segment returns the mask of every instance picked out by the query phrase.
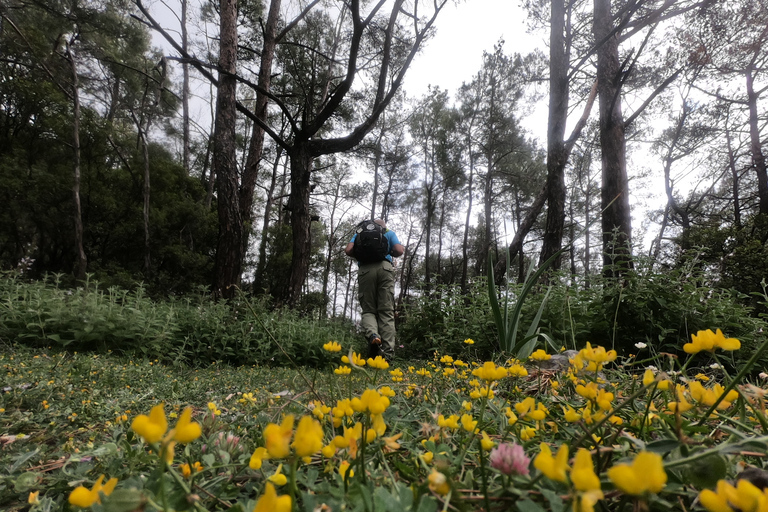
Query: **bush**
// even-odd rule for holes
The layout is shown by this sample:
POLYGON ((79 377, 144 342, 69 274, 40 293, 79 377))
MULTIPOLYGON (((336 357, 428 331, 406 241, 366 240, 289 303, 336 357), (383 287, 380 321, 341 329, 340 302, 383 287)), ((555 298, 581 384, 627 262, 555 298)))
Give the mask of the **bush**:
MULTIPOLYGON (((636 343, 644 343, 658 350, 680 355, 680 347, 698 330, 719 328, 728 335, 741 339, 744 348, 733 362, 736 366, 752 353, 762 332, 768 330, 768 325, 747 303, 747 297, 732 289, 711 288, 705 273, 692 264, 675 270, 649 271, 640 260, 635 272, 628 274, 622 283, 595 275, 589 287, 568 285, 570 275, 556 276, 539 325, 541 332, 551 337, 556 346, 579 349, 589 341, 626 354, 637 352, 636 343)), ((478 358, 487 358, 499 348, 484 282, 478 282, 469 295, 463 296, 458 287, 442 287, 429 296, 412 297, 404 309, 405 316, 398 333, 406 355, 414 357, 426 357, 436 350, 442 353, 460 353, 464 338, 474 338, 478 358)), ((542 286, 527 298, 523 308, 519 336, 524 333, 533 320, 547 289, 542 286)), ((767 358, 756 366, 765 367, 768 363, 767 358)), ((515 295, 517 285, 512 285, 511 296, 515 295)))
POLYGON ((61 287, 57 276, 45 282, 25 282, 14 273, 5 273, 0 278, 1 317, 0 339, 35 346, 52 346, 69 350, 125 353, 171 363, 197 365, 217 361, 245 364, 288 364, 290 359, 297 364, 314 366, 328 360, 317 341, 335 340, 352 346, 353 333, 350 324, 309 319, 289 310, 271 310, 264 299, 243 296, 230 303, 212 301, 203 289, 197 295, 160 301, 149 299, 143 286, 130 291, 113 287, 101 289, 98 282, 88 281, 81 287, 72 290, 61 287))

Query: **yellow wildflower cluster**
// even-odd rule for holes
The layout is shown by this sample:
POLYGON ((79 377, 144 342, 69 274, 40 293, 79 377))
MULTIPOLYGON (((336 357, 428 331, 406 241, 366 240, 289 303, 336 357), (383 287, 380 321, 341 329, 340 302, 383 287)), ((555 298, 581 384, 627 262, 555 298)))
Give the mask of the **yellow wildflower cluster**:
POLYGON ((133 421, 131 425, 132 430, 142 437, 148 443, 155 443, 162 440, 164 445, 174 442, 178 442, 184 444, 194 441, 201 435, 201 428, 199 424, 191 421, 192 408, 185 408, 178 420, 176 426, 166 435, 168 428, 168 424, 164 410, 164 404, 159 404, 153 407, 149 415, 138 415, 133 421))
POLYGON ((735 486, 725 480, 719 480, 715 491, 708 489, 703 490, 699 495, 699 499, 702 505, 710 512, 768 512, 768 489, 760 489, 746 479, 739 479, 735 486))
POLYGON ((592 347, 588 341, 586 347, 580 351, 574 358, 570 360, 572 366, 576 371, 597 372, 601 371, 605 364, 609 362, 613 362, 617 356, 617 352, 614 350, 606 351, 604 347, 600 346, 592 347))
POLYGON ((695 334, 691 335, 692 341, 684 345, 683 349, 686 353, 693 354, 703 351, 713 352, 718 348, 727 351, 732 351, 740 349, 740 341, 735 338, 726 338, 719 328, 714 332, 710 329, 703 331, 699 331, 695 334))

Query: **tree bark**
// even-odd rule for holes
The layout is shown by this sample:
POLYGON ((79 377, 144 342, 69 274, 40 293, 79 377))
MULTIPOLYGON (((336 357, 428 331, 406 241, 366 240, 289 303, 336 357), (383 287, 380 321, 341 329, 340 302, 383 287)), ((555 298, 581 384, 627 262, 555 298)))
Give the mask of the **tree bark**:
POLYGON ((216 270, 214 287, 215 295, 229 299, 235 295, 235 287, 240 285, 241 268, 243 257, 243 221, 239 205, 235 134, 236 122, 236 61, 237 39, 236 23, 237 15, 237 0, 220 0, 220 42, 218 86, 214 135, 213 166, 216 175, 219 230, 216 258, 216 270))
POLYGON ((462 294, 467 295, 468 291, 468 244, 469 228, 471 220, 471 216, 473 197, 474 158, 471 149, 471 138, 468 136, 469 158, 469 174, 467 192, 467 200, 468 204, 465 219, 462 247, 462 263, 461 286, 462 294))
POLYGON ((597 49, 597 72, 600 119, 599 123, 602 167, 602 186, 601 193, 604 275, 611 277, 620 277, 633 267, 631 252, 631 216, 626 165, 625 130, 621 106, 621 73, 618 50, 619 32, 613 30, 611 7, 611 0, 594 0, 594 19, 593 30, 596 41, 605 41, 597 49))
POLYGON ((291 271, 287 288, 285 299, 289 305, 295 306, 298 302, 305 279, 311 253, 310 219, 310 179, 313 160, 306 142, 297 141, 288 153, 290 159, 291 173, 291 188, 288 201, 292 230, 292 248, 291 271), (296 266, 301 268, 301 272, 297 271, 296 266))
MULTIPOLYGON (((543 263, 560 250, 562 243, 565 214, 566 189, 565 184, 565 167, 567 160, 564 136, 569 104, 569 92, 568 81, 569 59, 566 42, 566 30, 565 19, 566 9, 564 0, 552 0, 551 5, 550 55, 550 84, 547 138, 547 210, 546 225, 539 263, 543 263)), ((559 257, 550 268, 557 270, 560 266, 559 257)))
POLYGON ((762 145, 760 138, 757 101, 759 96, 754 89, 754 78, 753 73, 755 70, 754 63, 751 62, 745 73, 746 77, 747 100, 749 111, 750 150, 751 156, 752 166, 756 174, 758 188, 759 206, 759 213, 764 216, 768 214, 768 174, 766 171, 766 164, 765 157, 761 149, 762 145))
MULTIPOLYGON (((271 88, 271 78, 275 49, 277 42, 277 31, 281 4, 281 0, 271 0, 263 36, 263 42, 254 110, 254 114, 266 125, 267 119, 268 94, 271 88)), ((254 122, 248 154, 241 182, 239 194, 241 214, 244 225, 250 226, 253 216, 253 202, 254 192, 263 151, 265 130, 261 124, 254 122)), ((244 231, 243 247, 246 254, 250 229, 244 231)))
POLYGON ((82 211, 80 194, 81 174, 80 118, 79 82, 76 59, 70 48, 70 42, 67 46, 67 56, 71 67, 72 79, 73 125, 72 129, 73 143, 73 186, 72 190, 75 210, 74 220, 75 226, 75 240, 76 262, 74 272, 76 279, 81 280, 86 279, 87 258, 84 248, 84 231, 82 219, 82 211))
MULTIPOLYGON (((182 164, 188 176, 190 172, 190 122, 189 99, 190 94, 189 75, 189 63, 185 61, 182 65, 183 79, 182 90, 182 164)), ((188 46, 187 15, 188 5, 188 0, 181 0, 181 45, 184 52, 187 52, 188 46)))

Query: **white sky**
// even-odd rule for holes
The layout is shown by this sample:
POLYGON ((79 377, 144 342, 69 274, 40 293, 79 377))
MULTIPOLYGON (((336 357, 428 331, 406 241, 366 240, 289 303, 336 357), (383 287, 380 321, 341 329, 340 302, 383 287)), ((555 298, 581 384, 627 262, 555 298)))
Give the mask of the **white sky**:
POLYGON ((464 81, 470 81, 472 77, 480 68, 483 51, 491 52, 495 43, 502 37, 505 41, 505 53, 526 53, 538 46, 543 48, 544 43, 539 36, 526 33, 525 19, 526 15, 523 9, 517 5, 517 0, 464 0, 457 4, 451 3, 445 7, 436 20, 437 34, 427 45, 421 54, 415 59, 406 75, 405 88, 409 95, 418 97, 427 92, 428 85, 435 85, 454 93, 464 81))

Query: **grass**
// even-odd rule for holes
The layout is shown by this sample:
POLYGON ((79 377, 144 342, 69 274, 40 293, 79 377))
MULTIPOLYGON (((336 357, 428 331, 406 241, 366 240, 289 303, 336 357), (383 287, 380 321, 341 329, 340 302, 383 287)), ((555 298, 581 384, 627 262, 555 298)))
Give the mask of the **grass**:
MULTIPOLYGON (((320 369, 212 364, 197 369, 111 354, 61 352, 13 345, 4 347, 0 358, 3 374, 0 404, 0 509, 44 511, 78 509, 68 501, 78 486, 99 500, 90 506, 93 511, 168 510, 279 510, 289 499, 294 510, 466 510, 573 511, 702 510, 712 497, 723 497, 711 489, 746 465, 760 472, 768 452, 763 388, 721 368, 695 368, 701 356, 692 353, 685 361, 641 347, 642 357, 622 358, 595 347, 583 350, 566 372, 542 371, 515 361, 460 361, 446 354, 431 361, 378 369, 334 363, 320 369), (143 442, 144 430, 130 428, 134 419, 162 402, 172 428, 186 407, 192 407, 192 420, 200 425, 200 437, 186 444, 170 445, 171 436, 155 442, 143 442), (102 473, 117 480, 115 492, 89 493, 102 473), (285 455, 269 457, 281 441, 280 424, 293 442, 285 455), (292 426, 284 419, 288 414, 296 417, 292 426), (347 376, 337 368, 351 368, 347 376), (657 370, 644 370, 652 362, 657 370)), ((748 492, 734 488, 730 503, 748 492)), ((768 496, 757 490, 757 495, 768 507, 768 496)))

